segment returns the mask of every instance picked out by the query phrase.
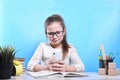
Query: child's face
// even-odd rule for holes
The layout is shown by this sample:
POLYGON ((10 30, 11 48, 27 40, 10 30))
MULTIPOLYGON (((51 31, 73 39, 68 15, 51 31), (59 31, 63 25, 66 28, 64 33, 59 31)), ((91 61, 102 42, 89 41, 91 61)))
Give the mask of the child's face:
POLYGON ((62 24, 61 26, 60 22, 55 22, 51 23, 51 24, 47 26, 47 31, 46 29, 47 33, 48 34, 46 34, 48 38, 49 39, 51 44, 54 45, 60 44, 63 39, 63 38, 65 34, 65 29, 63 32, 62 24))

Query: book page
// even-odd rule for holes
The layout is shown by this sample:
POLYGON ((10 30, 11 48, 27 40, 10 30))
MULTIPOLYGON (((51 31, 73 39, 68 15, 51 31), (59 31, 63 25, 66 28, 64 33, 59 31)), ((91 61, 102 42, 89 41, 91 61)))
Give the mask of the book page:
POLYGON ((87 74, 80 72, 61 72, 47 71, 43 71, 35 72, 27 71, 27 74, 35 78, 44 77, 48 76, 57 75, 58 74, 62 76, 60 77, 84 77, 89 76, 87 74))
POLYGON ((64 77, 87 77, 88 75, 82 72, 61 72, 64 77))
POLYGON ((63 75, 59 72, 47 71, 41 71, 37 72, 27 71, 27 74, 35 78, 48 76, 56 74, 60 74, 63 75))

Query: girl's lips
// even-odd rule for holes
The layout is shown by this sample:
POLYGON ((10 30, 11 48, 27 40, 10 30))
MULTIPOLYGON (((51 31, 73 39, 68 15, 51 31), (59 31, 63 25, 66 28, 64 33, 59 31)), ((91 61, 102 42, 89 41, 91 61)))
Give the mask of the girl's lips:
POLYGON ((52 42, 57 42, 59 40, 53 39, 52 42))
POLYGON ((59 42, 56 40, 52 40, 52 42, 59 42))

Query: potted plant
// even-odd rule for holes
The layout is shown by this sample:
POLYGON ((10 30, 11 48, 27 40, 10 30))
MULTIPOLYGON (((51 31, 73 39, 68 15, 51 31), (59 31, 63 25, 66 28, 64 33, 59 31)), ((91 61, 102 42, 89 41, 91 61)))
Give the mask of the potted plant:
POLYGON ((13 65, 14 55, 15 57, 16 52, 15 48, 14 48, 11 46, 2 46, 4 47, 0 46, 0 79, 10 79, 11 77, 13 65))

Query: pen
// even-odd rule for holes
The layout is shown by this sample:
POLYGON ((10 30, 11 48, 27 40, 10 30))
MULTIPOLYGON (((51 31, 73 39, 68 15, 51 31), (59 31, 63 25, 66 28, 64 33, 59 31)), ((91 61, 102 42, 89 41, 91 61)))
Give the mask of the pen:
POLYGON ((102 52, 100 48, 100 53, 99 57, 100 55, 103 60, 102 52))
POLYGON ((99 55, 98 58, 100 60, 104 60, 101 58, 103 57, 99 55))
POLYGON ((108 56, 106 56, 106 60, 109 60, 108 56))
POLYGON ((114 60, 119 53, 118 53, 113 57, 113 61, 114 60))
POLYGON ((108 60, 113 60, 113 54, 114 53, 110 52, 108 58, 110 59, 108 60))

